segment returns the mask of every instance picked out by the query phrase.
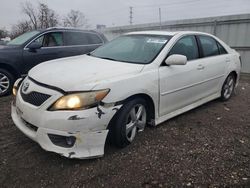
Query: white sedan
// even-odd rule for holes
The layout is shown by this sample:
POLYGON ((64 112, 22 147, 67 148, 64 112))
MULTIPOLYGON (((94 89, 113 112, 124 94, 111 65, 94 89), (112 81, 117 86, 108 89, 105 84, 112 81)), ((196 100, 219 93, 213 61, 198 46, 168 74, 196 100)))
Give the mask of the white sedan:
POLYGON ((146 125, 154 126, 171 118, 214 99, 219 98, 226 101, 230 98, 239 79, 241 64, 239 54, 215 36, 199 32, 182 32, 147 31, 129 33, 117 38, 89 54, 85 55, 55 60, 41 64, 32 69, 24 80, 18 80, 13 89, 16 99, 12 105, 12 118, 16 126, 27 136, 36 142, 44 149, 71 158, 86 158, 103 156, 105 142, 108 135, 118 147, 124 147, 133 142, 138 131, 143 131, 146 125))

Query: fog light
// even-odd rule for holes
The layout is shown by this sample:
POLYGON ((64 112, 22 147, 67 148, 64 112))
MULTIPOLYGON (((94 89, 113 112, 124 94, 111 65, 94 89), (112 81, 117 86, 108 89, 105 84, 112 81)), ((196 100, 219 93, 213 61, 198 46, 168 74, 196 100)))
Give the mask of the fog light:
POLYGON ((73 147, 76 141, 76 137, 72 136, 65 136, 50 134, 48 134, 48 136, 53 144, 54 144, 61 147, 69 148, 73 147))
POLYGON ((67 145, 71 146, 72 147, 74 145, 76 138, 72 136, 68 137, 66 137, 66 141, 67 145))

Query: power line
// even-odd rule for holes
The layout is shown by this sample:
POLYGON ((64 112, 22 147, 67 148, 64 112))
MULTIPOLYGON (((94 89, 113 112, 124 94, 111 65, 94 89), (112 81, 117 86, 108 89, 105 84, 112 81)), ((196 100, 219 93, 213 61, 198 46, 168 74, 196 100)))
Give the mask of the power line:
POLYGON ((130 20, 129 22, 131 26, 133 23, 133 8, 135 7, 136 9, 141 8, 153 8, 158 7, 159 9, 159 17, 160 29, 161 27, 162 17, 161 13, 161 9, 160 7, 166 6, 170 7, 168 6, 174 6, 180 4, 184 5, 189 4, 196 3, 194 2, 199 2, 202 0, 188 0, 180 2, 168 3, 157 4, 151 5, 141 5, 137 6, 139 5, 132 7, 131 5, 129 8, 130 20))
POLYGON ((189 0, 185 1, 172 3, 168 3, 156 4, 151 5, 153 4, 149 5, 143 5, 133 6, 136 8, 144 8, 151 7, 149 8, 154 7, 167 6, 171 6, 180 4, 184 5, 187 4, 202 1, 200 0, 189 0))
POLYGON ((131 26, 133 23, 133 7, 131 6, 129 8, 130 10, 129 14, 130 12, 130 18, 129 16, 130 20, 129 22, 131 26))
MULTIPOLYGON (((140 8, 138 9, 143 8, 159 8, 161 6, 172 6, 180 4, 185 5, 187 4, 197 2, 202 0, 189 0, 187 1, 171 3, 159 4, 155 5, 157 4, 151 5, 143 5, 133 6, 133 7, 131 6, 129 7, 132 7, 132 17, 133 15, 134 8, 140 8)), ((120 14, 121 14, 123 9, 125 8, 121 8, 117 9, 113 9, 105 11, 101 13, 89 13, 85 15, 90 15, 92 17, 97 17, 105 15, 113 16, 115 14, 113 13, 120 14)), ((139 9, 138 11, 140 11, 139 9)), ((133 20, 133 17, 132 18, 133 20)))

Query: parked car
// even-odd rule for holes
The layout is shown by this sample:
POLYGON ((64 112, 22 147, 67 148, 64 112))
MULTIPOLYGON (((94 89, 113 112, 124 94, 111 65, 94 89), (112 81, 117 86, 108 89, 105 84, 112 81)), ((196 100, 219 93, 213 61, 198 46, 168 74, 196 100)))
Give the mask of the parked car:
POLYGON ((45 30, 34 31, 28 32, 14 39, 8 43, 4 46, 0 46, 0 96, 2 96, 10 93, 15 80, 23 75, 27 74, 30 69, 35 66, 42 62, 54 59, 71 56, 79 55, 87 53, 92 51, 98 47, 104 44, 107 40, 103 34, 92 31, 87 31, 74 29, 60 28, 50 28, 45 30))
POLYGON ((5 45, 7 43, 5 41, 1 40, 0 41, 0 45, 5 45))
POLYGON ((214 99, 219 98, 226 101, 231 97, 239 79, 241 65, 239 54, 215 36, 199 32, 184 32, 146 31, 126 34, 110 42, 86 55, 61 59, 39 65, 32 69, 23 81, 19 80, 15 83, 14 94, 16 94, 16 99, 12 106, 12 118, 17 127, 27 136, 38 143, 44 149, 71 158, 84 158, 95 157, 104 155, 104 146, 108 134, 117 146, 124 147, 134 141, 138 131, 143 131, 146 125, 157 125, 171 118, 214 99))

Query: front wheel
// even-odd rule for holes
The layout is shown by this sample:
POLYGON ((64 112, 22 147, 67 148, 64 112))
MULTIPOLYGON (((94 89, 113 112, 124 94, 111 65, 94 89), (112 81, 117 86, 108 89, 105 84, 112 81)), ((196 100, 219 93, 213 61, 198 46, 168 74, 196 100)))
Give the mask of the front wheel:
POLYGON ((232 95, 234 91, 235 85, 236 80, 234 75, 232 74, 230 74, 226 79, 222 87, 221 94, 221 99, 224 101, 229 100, 232 95))
POLYGON ((7 71, 3 69, 0 69, 0 97, 3 96, 4 96, 11 93, 11 90, 14 83, 14 78, 12 74, 7 71))
POLYGON ((135 138, 138 131, 142 131, 145 127, 147 122, 147 109, 146 111, 147 106, 145 100, 139 98, 130 101, 125 104, 124 105, 120 110, 116 116, 116 118, 113 125, 113 134, 115 145, 122 148, 130 144, 135 138))

